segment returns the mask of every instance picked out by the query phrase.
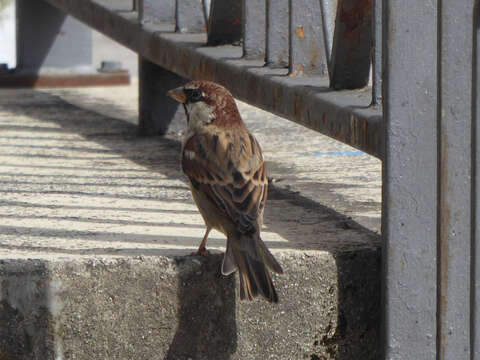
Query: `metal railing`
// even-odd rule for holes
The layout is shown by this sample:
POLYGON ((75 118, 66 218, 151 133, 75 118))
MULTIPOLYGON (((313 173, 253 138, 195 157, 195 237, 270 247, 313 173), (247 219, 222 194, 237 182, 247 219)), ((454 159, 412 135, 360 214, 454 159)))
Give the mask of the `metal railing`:
MULTIPOLYGON (((145 59, 186 79, 207 79, 226 85, 237 98, 297 122, 381 158, 381 112, 378 108, 370 107, 371 95, 369 90, 331 91, 328 69, 334 74, 341 74, 332 77, 332 86, 338 89, 367 84, 371 58, 370 21, 364 20, 365 24, 360 29, 362 52, 352 50, 359 39, 353 37, 345 46, 341 40, 354 24, 337 34, 333 33, 335 7, 331 1, 325 1, 321 9, 319 1, 294 1, 295 5, 278 10, 281 2, 271 1, 267 7, 265 1, 244 1, 243 6, 231 7, 225 12, 225 3, 235 4, 239 1, 211 1, 209 20, 205 22, 204 7, 198 6, 199 1, 178 1, 176 6, 174 1, 144 1, 137 4, 138 8, 146 7, 139 22, 137 11, 126 12, 119 1, 107 0, 46 0, 50 3, 136 52, 145 59), (329 21, 330 25, 322 27, 322 16, 329 21), (272 22, 277 13, 284 17, 272 22), (266 53, 268 62, 271 66, 264 66, 266 53), (238 43, 243 39, 242 46, 228 45, 238 43), (326 57, 327 53, 332 53, 330 62, 326 57)), ((143 124, 144 131, 158 129, 158 125, 143 124)))
POLYGON ((382 215, 384 311, 382 357, 386 359, 480 359, 479 278, 480 247, 477 243, 476 225, 480 223, 477 206, 480 202, 476 172, 479 155, 478 96, 478 2, 469 0, 242 0, 215 0, 200 2, 196 0, 143 0, 119 9, 120 0, 44 0, 139 53, 140 59, 140 126, 144 133, 164 133, 175 110, 164 96, 165 90, 188 79, 207 79, 226 85, 237 98, 282 116, 360 149, 383 160, 383 211, 382 215), (383 110, 381 105, 383 79, 383 110))

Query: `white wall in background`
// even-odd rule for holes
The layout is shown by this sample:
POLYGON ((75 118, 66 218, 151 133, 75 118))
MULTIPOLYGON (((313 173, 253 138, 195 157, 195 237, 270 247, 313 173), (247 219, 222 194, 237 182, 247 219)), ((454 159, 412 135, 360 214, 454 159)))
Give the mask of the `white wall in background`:
POLYGON ((0 63, 7 63, 9 68, 16 68, 16 43, 15 10, 15 0, 0 0, 0 63))

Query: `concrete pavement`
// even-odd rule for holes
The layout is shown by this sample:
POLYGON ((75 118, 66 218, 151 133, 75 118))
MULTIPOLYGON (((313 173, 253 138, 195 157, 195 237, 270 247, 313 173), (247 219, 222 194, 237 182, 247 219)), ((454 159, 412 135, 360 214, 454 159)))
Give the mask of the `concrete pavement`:
MULTIPOLYGON (((237 285, 232 278, 218 277, 219 256, 204 259, 188 256, 198 245, 204 230, 202 220, 195 207, 179 165, 179 140, 184 123, 173 124, 167 137, 137 137, 135 124, 137 116, 137 81, 135 75, 130 86, 105 88, 26 89, 0 90, 0 269, 3 324, 0 328, 0 355, 18 359, 231 359, 374 359, 378 319, 379 279, 380 161, 307 129, 239 102, 241 114, 263 148, 272 182, 266 210, 263 238, 286 269, 286 275, 274 277, 282 301, 275 308, 261 300, 240 304, 235 295, 237 285)), ((209 249, 223 251, 225 241, 222 234, 211 233, 209 249)), ((134 54, 122 54, 133 69, 134 54)))

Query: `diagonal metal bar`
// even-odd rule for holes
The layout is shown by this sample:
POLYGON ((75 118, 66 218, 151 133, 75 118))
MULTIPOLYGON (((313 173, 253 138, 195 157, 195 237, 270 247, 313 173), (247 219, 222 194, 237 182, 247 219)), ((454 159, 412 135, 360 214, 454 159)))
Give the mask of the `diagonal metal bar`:
POLYGON ((206 34, 185 34, 173 33, 174 25, 139 24, 134 13, 115 12, 104 6, 100 1, 88 0, 81 1, 71 0, 46 0, 51 4, 63 10, 153 62, 185 78, 213 80, 227 86, 237 98, 332 137, 377 157, 382 157, 382 140, 381 109, 369 109, 370 97, 370 90, 337 92, 328 89, 328 79, 321 77, 304 77, 292 78, 287 75, 287 69, 272 69, 264 66, 264 60, 242 60, 242 48, 233 46, 206 47, 206 34))

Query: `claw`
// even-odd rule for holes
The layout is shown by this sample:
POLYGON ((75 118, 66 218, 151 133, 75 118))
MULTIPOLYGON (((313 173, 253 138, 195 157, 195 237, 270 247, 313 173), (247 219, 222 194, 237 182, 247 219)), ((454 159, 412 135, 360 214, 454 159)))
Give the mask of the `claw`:
POLYGON ((197 252, 191 254, 193 255, 207 257, 211 254, 210 253, 205 247, 201 248, 200 247, 197 251, 197 252))

